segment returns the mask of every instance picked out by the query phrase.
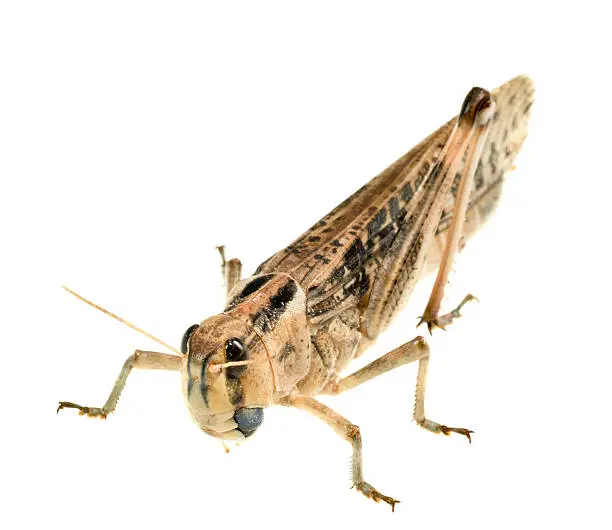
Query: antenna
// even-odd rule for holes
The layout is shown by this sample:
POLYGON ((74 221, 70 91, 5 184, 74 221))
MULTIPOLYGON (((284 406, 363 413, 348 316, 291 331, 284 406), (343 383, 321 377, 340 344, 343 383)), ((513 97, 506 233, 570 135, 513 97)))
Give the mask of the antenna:
POLYGON ((242 361, 234 361, 209 365, 209 370, 214 372, 218 372, 224 369, 235 366, 243 366, 254 363, 254 360, 244 360, 242 361))
POLYGON ((118 316, 90 301, 63 285, 61 285, 62 288, 77 298, 89 305, 124 324, 154 341, 162 345, 172 351, 182 356, 183 356, 182 352, 138 327, 122 318, 118 316))

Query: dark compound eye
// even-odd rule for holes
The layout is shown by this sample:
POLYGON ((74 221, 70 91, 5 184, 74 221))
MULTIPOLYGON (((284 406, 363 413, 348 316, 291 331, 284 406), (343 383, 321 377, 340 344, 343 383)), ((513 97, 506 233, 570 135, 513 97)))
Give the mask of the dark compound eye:
POLYGON ((195 325, 190 326, 185 332, 182 338, 181 345, 181 351, 184 355, 188 353, 188 346, 189 340, 194 331, 200 326, 197 324, 193 324, 195 325))
MULTIPOLYGON (((246 361, 249 357, 249 350, 240 338, 232 338, 226 342, 226 362, 246 361)), ((229 379, 239 379, 242 374, 246 371, 247 367, 245 366, 233 366, 226 369, 226 377, 229 379)))
POLYGON ((238 426, 238 430, 246 437, 251 436, 263 422, 264 416, 263 408, 240 408, 234 414, 234 419, 238 426))
POLYGON ((233 338, 228 340, 226 344, 226 358, 228 362, 231 362, 247 360, 249 358, 249 354, 248 349, 241 339, 237 338, 233 338))

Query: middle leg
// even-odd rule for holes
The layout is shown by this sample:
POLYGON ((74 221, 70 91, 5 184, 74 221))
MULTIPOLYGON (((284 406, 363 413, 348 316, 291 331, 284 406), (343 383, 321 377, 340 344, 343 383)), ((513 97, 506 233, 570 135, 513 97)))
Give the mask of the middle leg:
POLYGON ((470 435, 473 431, 463 428, 449 427, 426 418, 424 406, 430 350, 424 338, 419 336, 395 349, 354 373, 346 377, 332 382, 324 389, 323 393, 332 395, 336 395, 356 387, 368 381, 393 369, 415 361, 419 361, 414 410, 414 419, 419 426, 431 432, 449 435, 453 432, 466 436, 471 443, 470 435))

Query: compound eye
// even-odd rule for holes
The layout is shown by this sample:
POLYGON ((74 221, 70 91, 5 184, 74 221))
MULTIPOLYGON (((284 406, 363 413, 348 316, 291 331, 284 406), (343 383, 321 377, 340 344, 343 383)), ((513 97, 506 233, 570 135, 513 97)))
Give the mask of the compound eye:
POLYGON ((198 324, 194 324, 187 329, 183 335, 181 343, 181 351, 184 355, 188 353, 189 340, 194 331, 200 326, 198 324))
POLYGON ((226 358, 228 362, 243 361, 249 359, 249 353, 248 349, 242 340, 238 338, 232 338, 227 341, 226 346, 226 358))
POLYGON ((251 436, 263 422, 264 416, 263 408, 242 408, 235 411, 234 415, 234 419, 238 426, 238 430, 246 437, 251 436))

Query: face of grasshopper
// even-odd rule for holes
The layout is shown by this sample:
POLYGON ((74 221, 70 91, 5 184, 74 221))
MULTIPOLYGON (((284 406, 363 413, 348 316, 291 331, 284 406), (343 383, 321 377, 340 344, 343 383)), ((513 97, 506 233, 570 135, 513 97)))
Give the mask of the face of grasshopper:
POLYGON ((202 430, 214 436, 230 440, 239 440, 254 433, 263 421, 263 409, 271 403, 273 391, 270 369, 264 344, 254 330, 245 323, 224 313, 207 319, 198 326, 189 328, 186 333, 187 355, 183 369, 183 391, 192 417, 202 430))
POLYGON ((214 436, 228 440, 240 440, 253 434, 263 421, 263 409, 285 395, 307 374, 310 363, 310 340, 306 323, 305 295, 296 283, 285 275, 274 275, 270 278, 254 277, 241 281, 230 294, 226 311, 188 329, 183 340, 184 351, 187 355, 183 365, 183 390, 191 415, 202 430, 214 436))

